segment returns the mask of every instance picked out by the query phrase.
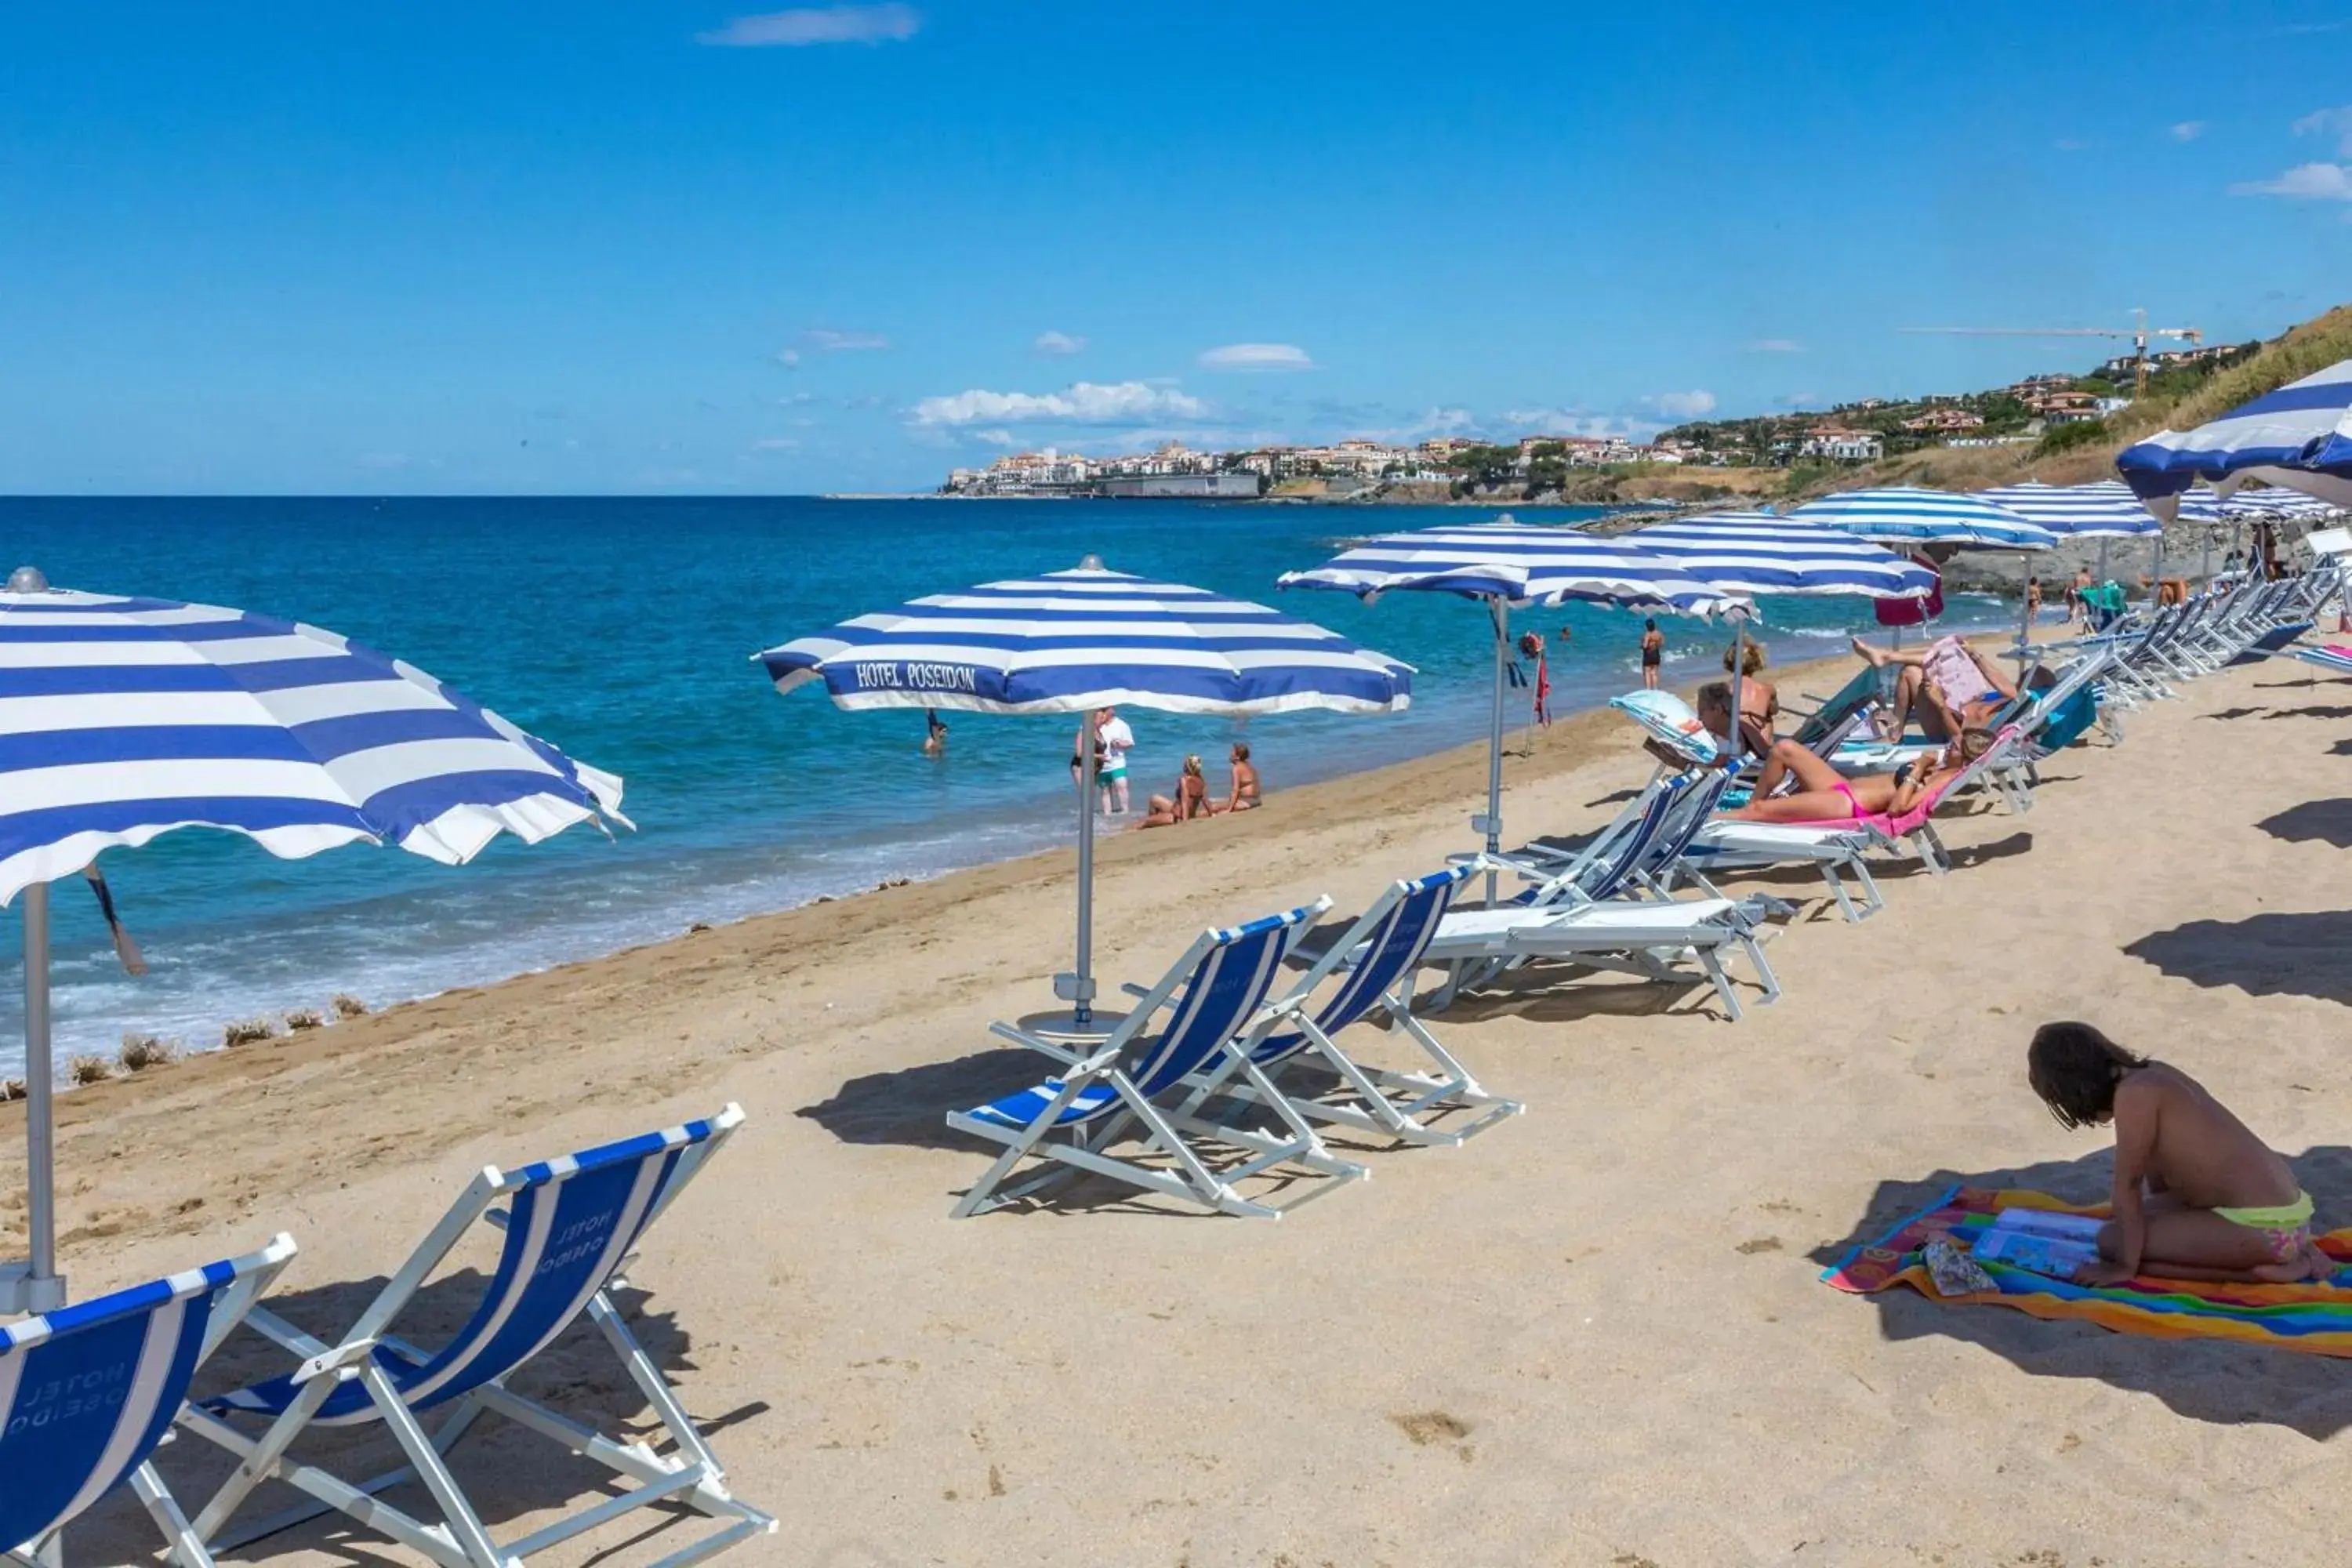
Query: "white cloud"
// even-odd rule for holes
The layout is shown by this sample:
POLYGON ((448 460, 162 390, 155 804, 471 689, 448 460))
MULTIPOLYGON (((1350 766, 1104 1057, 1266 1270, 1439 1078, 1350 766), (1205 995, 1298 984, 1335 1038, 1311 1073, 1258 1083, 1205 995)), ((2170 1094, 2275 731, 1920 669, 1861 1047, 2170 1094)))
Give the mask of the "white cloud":
POLYGON ((991 428, 972 432, 974 438, 986 444, 1009 449, 1022 445, 1017 437, 1009 430, 1002 428, 991 428))
POLYGON ((778 352, 773 357, 776 363, 788 370, 797 368, 801 362, 801 355, 797 350, 787 347, 778 352))
POLYGON ((1717 407, 1717 398, 1706 389, 1660 394, 1643 400, 1646 405, 1667 416, 1679 419, 1701 418, 1717 407))
POLYGON ((2209 128, 2208 122, 2200 121, 2187 121, 2176 123, 2169 127, 2169 134, 2176 142, 2188 142, 2200 139, 2209 128))
POLYGON ((2294 199, 2352 201, 2352 167, 2326 162, 2318 162, 2297 165, 2273 180, 2241 183, 2231 186, 2231 194, 2274 195, 2294 199))
POLYGON ((796 438, 777 437, 759 438, 751 444, 751 450, 761 452, 789 451, 797 449, 801 444, 796 438))
POLYGON ((887 350, 890 346, 887 339, 881 334, 866 331, 848 331, 822 328, 811 328, 802 332, 802 341, 813 348, 827 353, 846 352, 868 352, 887 350))
POLYGON ((1077 354, 1085 349, 1087 341, 1085 337, 1070 334, 1055 330, 1049 330, 1038 335, 1033 342, 1033 352, 1040 356, 1052 357, 1064 357, 1077 354))
POLYGON ((1175 390, 1131 381, 1110 384, 1078 382, 1061 392, 1039 395, 976 389, 919 400, 913 411, 914 423, 924 426, 961 426, 1018 422, 1115 424, 1169 418, 1199 419, 1210 413, 1204 401, 1175 390))
POLYGON ((1768 338, 1753 341, 1747 345, 1748 351, 1753 353, 1798 353, 1805 352, 1805 345, 1797 340, 1786 338, 1768 338))
POLYGON ((921 16, 914 7, 902 3, 800 8, 735 17, 719 29, 697 35, 697 41, 709 46, 733 47, 795 47, 847 43, 875 44, 909 39, 920 29, 921 16))
POLYGON ((2292 129, 2297 136, 2311 134, 2336 137, 2338 154, 2352 158, 2352 104, 2316 111, 2295 121, 2292 129))
POLYGON ((1501 417, 1506 426, 1526 434, 1604 438, 1613 437, 1629 437, 1656 430, 1656 424, 1611 416, 1595 415, 1587 410, 1536 407, 1507 410, 1501 417))
POLYGON ((1203 368, 1232 371, 1301 371, 1318 368, 1306 350, 1294 344, 1249 342, 1224 345, 1203 352, 1197 360, 1203 368))

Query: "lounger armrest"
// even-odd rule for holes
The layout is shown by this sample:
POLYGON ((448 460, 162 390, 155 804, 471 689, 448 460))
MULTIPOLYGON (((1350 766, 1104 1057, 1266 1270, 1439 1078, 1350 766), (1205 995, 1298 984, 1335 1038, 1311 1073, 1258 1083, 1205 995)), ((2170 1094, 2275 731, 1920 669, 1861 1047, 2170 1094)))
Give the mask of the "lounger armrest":
POLYGON ((1073 1077, 1101 1072, 1115 1064, 1122 1054, 1123 1047, 1108 1044, 1086 1058, 1075 1059, 1069 1076, 1073 1077))
POLYGON ((331 1351, 334 1347, 298 1328, 265 1308, 256 1306, 248 1311, 244 1322, 281 1347, 305 1357, 314 1357, 331 1351))
POLYGON ((1076 1052, 1002 1022, 994 1022, 990 1025, 990 1033, 1012 1043, 1040 1053, 1066 1065, 1074 1065, 1081 1059, 1076 1052))
POLYGON ((353 1341, 342 1345, 326 1348, 307 1360, 291 1373, 290 1381, 298 1386, 323 1376, 341 1382, 353 1377, 373 1354, 378 1342, 372 1338, 353 1341))

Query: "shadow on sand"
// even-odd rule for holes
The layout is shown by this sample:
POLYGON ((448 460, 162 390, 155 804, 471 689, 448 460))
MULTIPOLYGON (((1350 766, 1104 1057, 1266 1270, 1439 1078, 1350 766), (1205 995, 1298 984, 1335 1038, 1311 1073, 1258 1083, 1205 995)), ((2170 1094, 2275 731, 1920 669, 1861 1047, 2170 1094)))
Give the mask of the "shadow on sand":
POLYGON ((866 1075, 847 1080, 828 1099, 799 1109, 795 1114, 817 1123, 845 1144, 885 1144, 920 1148, 988 1151, 990 1144, 948 1129, 944 1118, 951 1110, 966 1110, 1038 1085, 1055 1074, 1056 1063, 1020 1048, 987 1048, 953 1059, 866 1075))
MULTIPOLYGON (((482 1417, 450 1455, 450 1469, 494 1536, 513 1535, 512 1521, 551 1509, 574 1510, 609 1494, 612 1473, 493 1415, 482 1417)), ((515 1393, 625 1442, 643 1441, 666 1453, 670 1441, 612 1349, 583 1315, 507 1381, 515 1393)), ((392 1331, 430 1352, 456 1337, 491 1283, 484 1271, 467 1267, 434 1280, 416 1294, 392 1331)), ((329 1513, 257 1542, 241 1555, 302 1550, 353 1563, 405 1563, 408 1551, 341 1513, 329 1513)), ((387 1282, 382 1277, 272 1294, 266 1306, 300 1329, 331 1341, 346 1331, 387 1282)), ((295 1442, 294 1456, 354 1479, 379 1475, 404 1462, 379 1423, 347 1428, 315 1428, 295 1442)), ((125 1488, 88 1515, 77 1555, 146 1562, 154 1545, 153 1525, 125 1488)), ((295 1359, 247 1327, 234 1333, 199 1375, 192 1394, 202 1398, 289 1372, 295 1359)), ((649 1310, 647 1291, 624 1287, 613 1291, 616 1306, 653 1363, 671 1383, 695 1369, 688 1337, 671 1311, 649 1310)), ((227 1451, 184 1433, 157 1455, 156 1467, 192 1515, 232 1473, 227 1451)), ((625 1552, 680 1546, 711 1528, 709 1521, 658 1504, 591 1539, 625 1552)), ((272 1482, 257 1489, 235 1516, 238 1522, 259 1519, 302 1500, 290 1488, 272 1482)), ((707 1435, 766 1414, 768 1405, 753 1400, 724 1412, 688 1409, 707 1435)), ((383 1493, 387 1502, 431 1523, 442 1517, 422 1488, 412 1481, 383 1493)), ((245 1430, 258 1432, 259 1422, 240 1421, 245 1430)))
POLYGON ((2200 921, 2147 935, 2123 950, 2172 975, 2205 987, 2236 986, 2253 995, 2290 994, 2352 1005, 2352 910, 2305 913, 2264 913, 2236 921, 2200 921))
MULTIPOLYGON (((1901 1287, 1854 1299, 1878 1311, 1884 1338, 1903 1341, 1936 1335, 1979 1346, 2034 1376, 2096 1379, 2122 1390, 2155 1396, 2179 1415, 2219 1425, 2277 1424, 2320 1441, 2352 1426, 2352 1365, 2325 1357, 2219 1341, 2169 1341, 2117 1333, 2089 1322, 2038 1320, 2021 1311, 1992 1306, 1940 1304, 1901 1287)), ((2044 1163, 1994 1173, 1939 1171, 1915 1180, 1882 1181, 1864 1215, 1847 1237, 1811 1255, 1822 1267, 1834 1266, 1855 1246, 1876 1242, 1904 1219, 1934 1203, 1954 1185, 2033 1188, 2075 1203, 2100 1203, 2109 1194, 2113 1152, 2105 1150, 2074 1161, 2044 1163)), ((2321 1144, 2289 1161, 2316 1205, 2315 1230, 2352 1225, 2352 1147, 2321 1144)))
POLYGON ((2259 829, 2286 842, 2323 841, 2340 848, 2352 847, 2352 799, 2340 798, 2308 801, 2255 824, 2259 829))

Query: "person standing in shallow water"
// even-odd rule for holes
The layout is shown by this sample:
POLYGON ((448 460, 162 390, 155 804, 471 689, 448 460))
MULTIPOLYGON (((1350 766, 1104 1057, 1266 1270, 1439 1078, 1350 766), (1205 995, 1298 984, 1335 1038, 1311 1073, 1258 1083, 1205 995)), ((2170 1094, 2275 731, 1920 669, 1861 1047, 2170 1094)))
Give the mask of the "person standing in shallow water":
POLYGON ((1640 644, 1643 683, 1645 689, 1655 689, 1659 687, 1663 648, 1663 636, 1653 617, 1645 620, 1640 644))
POLYGON ((1534 660, 1535 666, 1532 690, 1532 721, 1538 726, 1548 726, 1549 722, 1549 686, 1545 640, 1539 633, 1530 631, 1522 635, 1517 645, 1519 654, 1534 660))

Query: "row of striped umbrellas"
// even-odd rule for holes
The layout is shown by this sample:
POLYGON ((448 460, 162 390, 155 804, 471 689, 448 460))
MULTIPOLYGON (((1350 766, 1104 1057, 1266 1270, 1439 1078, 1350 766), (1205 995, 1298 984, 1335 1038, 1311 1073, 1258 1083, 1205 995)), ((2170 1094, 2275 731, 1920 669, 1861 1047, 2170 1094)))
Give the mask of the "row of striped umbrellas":
MULTIPOLYGON (((504 832, 533 843, 581 822, 624 825, 621 780, 585 766, 410 666, 318 628, 218 606, 58 590, 26 568, 0 589, 0 769, 11 786, 0 814, 0 906, 22 897, 26 969, 29 1259, 0 1268, 0 1312, 49 1310, 64 1300, 67 1283, 56 1268, 48 988, 48 884, 94 868, 99 853, 193 826, 236 832, 290 859, 351 842, 386 843, 446 864, 463 864, 504 832)), ((1011 713, 1079 712, 1122 702, 1202 713, 1399 710, 1410 701, 1410 668, 1263 605, 1110 572, 1090 560, 1075 570, 919 600, 759 655, 779 689, 821 682, 843 708, 929 706, 1011 713)), ((1933 591, 1930 575, 1864 541, 2045 549, 2059 532, 2144 531, 2117 497, 2024 493, 1992 499, 1896 489, 1830 498, 1787 517, 1730 513, 1654 528, 1627 542, 1498 522, 1375 540, 1285 583, 1376 596, 1392 588, 1440 592, 1486 603, 1497 642, 1496 756, 1509 607, 1573 599, 1685 614, 1743 613, 1754 594, 1836 593, 1916 599, 1933 591)), ((2197 477, 2235 485, 2249 476, 2352 505, 2352 362, 2216 421, 2222 437, 2166 433, 2121 464, 2136 489, 2168 510, 2197 477)), ((1089 947, 1092 755, 1081 776, 1078 972, 1057 987, 1082 1027, 1093 996, 1089 947)), ((1499 773, 1491 766, 1486 839, 1499 842, 1499 773)))

